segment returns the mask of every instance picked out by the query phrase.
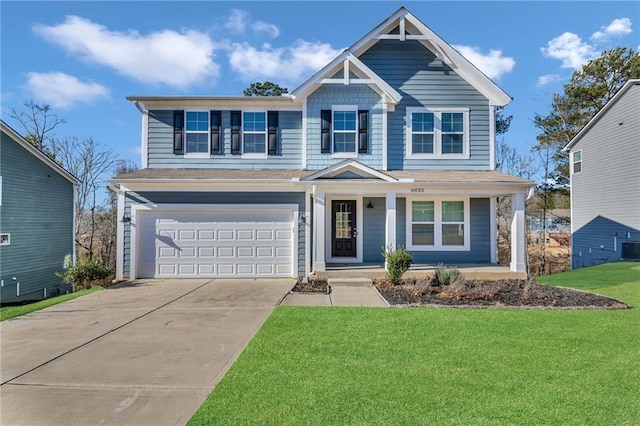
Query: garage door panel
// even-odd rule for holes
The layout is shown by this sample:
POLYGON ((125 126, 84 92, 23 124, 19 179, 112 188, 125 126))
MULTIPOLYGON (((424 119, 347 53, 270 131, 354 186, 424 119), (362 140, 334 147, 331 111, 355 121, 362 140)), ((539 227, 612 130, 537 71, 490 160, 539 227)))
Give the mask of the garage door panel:
POLYGON ((293 231, 292 214, 283 212, 165 212, 142 212, 139 222, 140 241, 139 260, 139 275, 143 277, 246 276, 293 276, 293 231))

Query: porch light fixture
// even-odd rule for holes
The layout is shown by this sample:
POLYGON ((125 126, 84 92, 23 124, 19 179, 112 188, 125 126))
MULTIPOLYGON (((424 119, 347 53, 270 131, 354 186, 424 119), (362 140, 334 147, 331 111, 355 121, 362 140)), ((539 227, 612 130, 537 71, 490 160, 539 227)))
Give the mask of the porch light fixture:
POLYGON ((366 207, 368 209, 373 209, 374 207, 374 205, 372 203, 371 199, 370 199, 366 207))
POLYGON ((121 222, 125 223, 130 222, 131 222, 131 217, 126 215, 122 215, 124 216, 122 217, 121 222))

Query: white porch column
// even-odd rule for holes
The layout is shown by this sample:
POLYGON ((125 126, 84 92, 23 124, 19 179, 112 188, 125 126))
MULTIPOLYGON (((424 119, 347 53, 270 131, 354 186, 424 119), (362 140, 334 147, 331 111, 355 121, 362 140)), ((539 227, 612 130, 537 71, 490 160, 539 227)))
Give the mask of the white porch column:
MULTIPOLYGON (((385 233, 385 248, 391 247, 394 251, 396 247, 396 193, 386 193, 386 210, 385 233)), ((385 262, 385 269, 387 268, 386 261, 385 262)))
POLYGON ((511 233, 511 258, 510 269, 515 272, 526 272, 526 249, 525 218, 525 193, 517 193, 512 195, 511 233))
POLYGON ((325 271, 326 264, 325 263, 325 213, 326 215, 325 206, 325 193, 322 191, 315 190, 314 217, 314 226, 315 230, 314 235, 315 240, 314 244, 315 250, 314 272, 321 272, 325 271))

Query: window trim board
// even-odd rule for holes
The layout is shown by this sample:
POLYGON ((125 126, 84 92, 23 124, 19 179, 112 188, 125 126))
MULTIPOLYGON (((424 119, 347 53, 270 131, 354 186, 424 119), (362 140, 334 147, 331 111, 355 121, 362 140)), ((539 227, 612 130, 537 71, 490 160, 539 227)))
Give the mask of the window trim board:
POLYGON ((410 159, 470 159, 470 109, 462 107, 407 107, 405 115, 405 127, 406 153, 405 158, 410 159), (413 136, 412 125, 413 113, 419 113, 426 112, 434 114, 434 154, 414 153, 412 144, 413 136), (463 113, 463 152, 460 154, 442 153, 442 128, 441 113, 463 113))
POLYGON ((470 197, 420 197, 416 196, 406 198, 405 216, 406 220, 405 233, 406 246, 408 250, 417 252, 424 251, 444 251, 467 252, 471 250, 471 243, 470 239, 471 231, 471 224, 470 197), (434 201, 434 246, 414 245, 412 241, 412 205, 413 201, 434 201), (448 201, 462 201, 464 208, 464 244, 461 246, 448 246, 442 245, 442 225, 448 223, 442 221, 442 203, 448 201))

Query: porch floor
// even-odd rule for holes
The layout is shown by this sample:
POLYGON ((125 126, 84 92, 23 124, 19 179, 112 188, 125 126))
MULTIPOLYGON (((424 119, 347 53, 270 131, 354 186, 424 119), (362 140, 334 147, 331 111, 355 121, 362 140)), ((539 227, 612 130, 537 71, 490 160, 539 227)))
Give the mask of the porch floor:
MULTIPOLYGON (((380 279, 385 277, 384 264, 353 264, 327 263, 325 272, 317 272, 316 277, 321 279, 338 278, 360 278, 380 279)), ((527 275, 526 272, 512 272, 509 267, 495 264, 463 264, 461 265, 444 265, 446 266, 455 267, 461 271, 467 279, 489 280, 512 279, 526 279, 527 275)), ((439 265, 425 264, 413 264, 410 268, 403 276, 405 278, 417 278, 432 277, 434 269, 439 265)))

